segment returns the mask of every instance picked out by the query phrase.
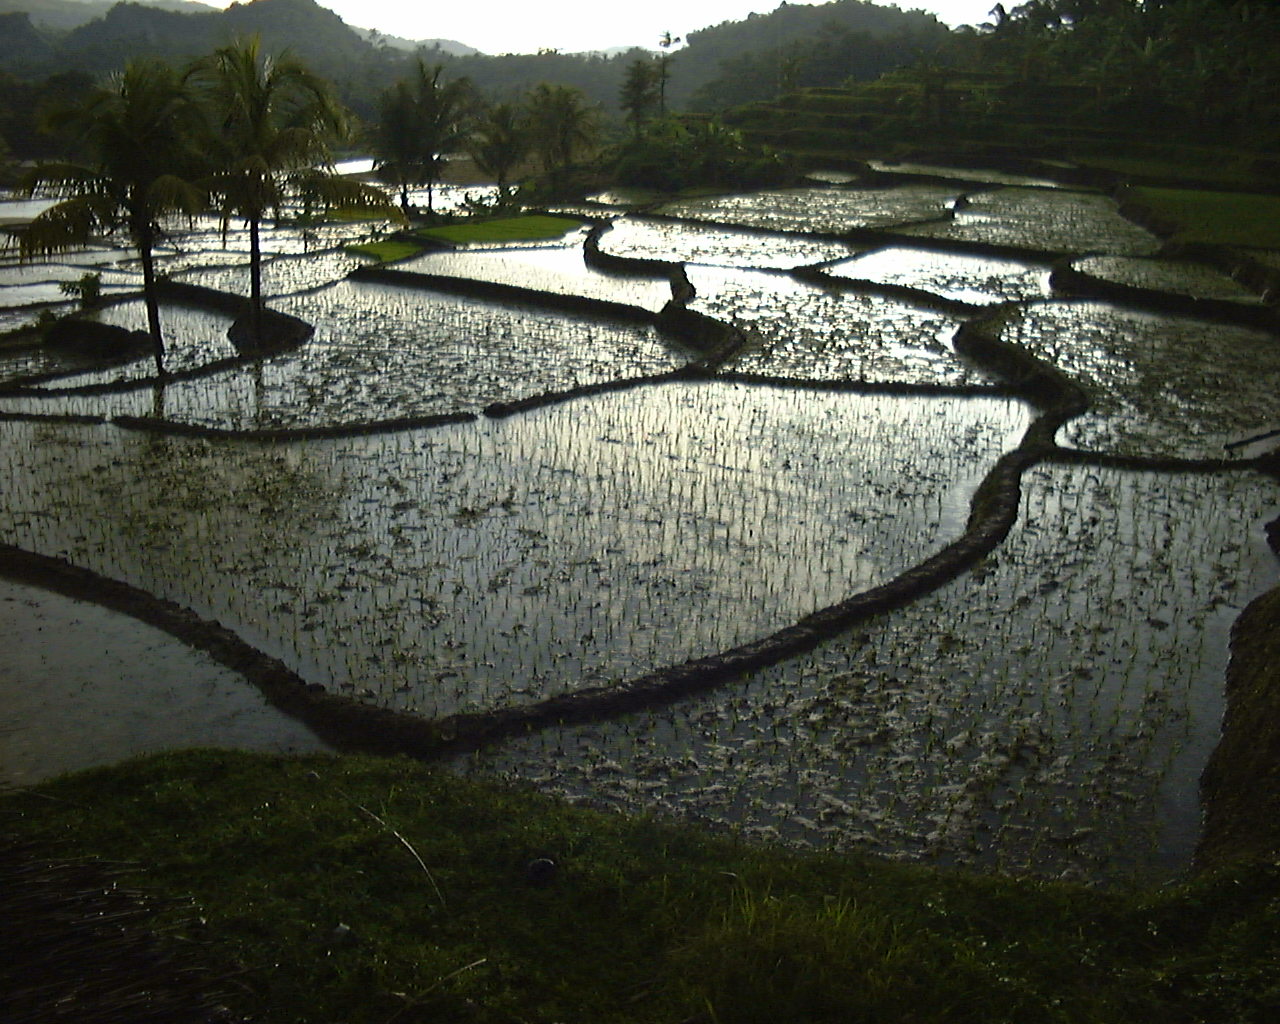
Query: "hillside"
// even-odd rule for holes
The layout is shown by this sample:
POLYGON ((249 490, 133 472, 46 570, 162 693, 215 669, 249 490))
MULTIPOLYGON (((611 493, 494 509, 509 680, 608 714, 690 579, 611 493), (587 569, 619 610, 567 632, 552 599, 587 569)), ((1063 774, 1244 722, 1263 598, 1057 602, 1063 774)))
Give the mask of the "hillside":
POLYGON ((773 12, 737 21, 729 21, 688 34, 687 46, 674 54, 668 97, 675 107, 694 105, 701 109, 717 109, 759 99, 773 99, 788 71, 801 74, 800 85, 840 84, 846 78, 868 80, 888 69, 914 60, 920 52, 932 50, 949 37, 951 31, 931 14, 855 0, 840 0, 816 6, 781 3, 773 12))
MULTIPOLYGON (((67 31, 102 17, 118 0, 0 0, 0 15, 15 13, 29 14, 31 23, 38 28, 67 31)), ((194 0, 139 0, 146 6, 169 11, 178 11, 186 13, 207 13, 211 8, 194 0)))

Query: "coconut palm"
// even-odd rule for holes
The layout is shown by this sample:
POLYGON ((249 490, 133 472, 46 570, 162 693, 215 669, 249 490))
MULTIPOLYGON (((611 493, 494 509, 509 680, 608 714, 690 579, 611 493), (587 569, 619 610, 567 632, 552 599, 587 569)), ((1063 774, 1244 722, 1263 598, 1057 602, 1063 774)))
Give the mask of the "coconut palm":
POLYGON ((441 178, 449 154, 463 148, 468 139, 474 92, 468 78, 444 81, 442 65, 428 66, 419 58, 412 81, 401 80, 381 95, 380 118, 374 139, 375 153, 378 159, 376 169, 382 181, 398 186, 404 211, 408 214, 408 186, 426 185, 429 214, 434 212, 434 190, 441 178))
POLYGON ((554 191, 558 191, 564 174, 578 152, 596 141, 598 131, 595 111, 585 105, 585 95, 579 90, 570 86, 541 83, 529 93, 526 104, 531 146, 540 159, 554 191))
POLYGON ((200 92, 212 132, 207 141, 215 170, 208 181, 225 224, 234 216, 245 220, 250 235, 250 326, 253 339, 262 342, 261 224, 268 215, 276 216, 290 199, 398 216, 383 192, 373 187, 341 178, 333 172, 330 145, 348 133, 348 116, 333 97, 328 84, 286 53, 277 58, 263 53, 256 37, 220 49, 193 65, 187 76, 200 92))
POLYGON ((476 165, 481 171, 494 177, 501 203, 508 199, 508 186, 511 176, 527 155, 529 147, 529 133, 521 110, 513 103, 498 103, 487 108, 476 121, 469 147, 469 152, 476 165))
POLYGON ((118 76, 89 96, 83 103, 57 118, 56 122, 76 132, 92 158, 91 164, 48 164, 36 168, 26 179, 27 192, 49 191, 67 198, 35 218, 22 233, 19 242, 22 257, 44 256, 88 244, 95 237, 115 231, 124 231, 141 258, 145 307, 157 370, 163 376, 165 348, 161 329, 153 252, 167 219, 177 215, 193 215, 205 207, 207 196, 189 180, 198 174, 201 165, 194 146, 200 116, 178 71, 156 60, 134 60, 118 76))

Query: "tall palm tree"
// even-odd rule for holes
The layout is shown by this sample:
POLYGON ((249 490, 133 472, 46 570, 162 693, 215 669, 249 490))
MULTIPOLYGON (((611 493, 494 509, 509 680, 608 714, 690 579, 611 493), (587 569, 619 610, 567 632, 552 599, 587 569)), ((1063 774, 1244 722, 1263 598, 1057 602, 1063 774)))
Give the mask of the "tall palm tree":
POLYGON ((339 178, 333 171, 329 145, 346 136, 349 120, 325 82, 288 54, 275 57, 262 53, 259 40, 255 37, 222 48, 193 65, 187 76, 200 92, 212 132, 207 142, 215 169, 208 182, 225 223, 237 216, 248 224, 250 239, 250 324, 253 338, 262 341, 261 224, 268 214, 275 216, 290 198, 396 216, 394 209, 380 189, 339 178))
POLYGON ((550 180, 553 191, 558 191, 564 174, 578 152, 596 141, 598 131, 595 111, 585 105, 585 96, 581 91, 571 86, 541 83, 529 93, 526 104, 531 144, 550 180))
POLYGON ((20 251, 25 259, 87 245, 95 236, 122 230, 137 250, 142 263, 144 299, 157 372, 163 377, 165 348, 161 329, 154 263, 154 247, 163 234, 164 222, 175 215, 194 215, 206 206, 207 196, 189 180, 198 174, 201 164, 195 144, 200 115, 178 71, 159 61, 141 59, 130 62, 122 73, 56 121, 78 133, 93 159, 90 164, 51 164, 39 166, 26 177, 27 192, 52 191, 65 199, 32 220, 19 239, 20 251))
POLYGON ((508 198, 508 187, 511 176, 527 155, 529 146, 529 133, 521 110, 513 103, 497 103, 487 108, 476 122, 469 147, 470 154, 479 170, 494 177, 501 203, 508 198))
POLYGON ((377 169, 382 180, 399 188, 404 212, 408 213, 408 186, 426 185, 429 214, 434 212, 434 190, 441 178, 449 154, 463 148, 467 141, 474 100, 473 86, 467 78, 443 80, 443 65, 428 65, 419 58, 413 79, 399 81, 381 95, 379 124, 374 137, 374 148, 378 158, 377 169))
POLYGON ((373 133, 372 146, 376 156, 375 169, 380 181, 395 187, 399 194, 401 206, 406 218, 410 213, 409 188, 418 184, 426 175, 422 164, 417 121, 417 104, 408 82, 401 80, 381 94, 379 102, 379 119, 373 133))

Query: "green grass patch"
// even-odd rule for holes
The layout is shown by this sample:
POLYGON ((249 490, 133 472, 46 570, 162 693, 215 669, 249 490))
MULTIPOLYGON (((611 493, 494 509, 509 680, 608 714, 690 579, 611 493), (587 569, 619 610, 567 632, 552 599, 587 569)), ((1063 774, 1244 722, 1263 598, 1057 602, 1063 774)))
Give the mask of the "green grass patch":
POLYGON ((50 855, 136 862, 144 866, 130 883, 163 895, 193 897, 205 924, 187 927, 177 910, 171 925, 202 942, 215 968, 236 971, 237 1011, 262 1022, 556 1022, 663 1024, 696 1019, 707 1024, 982 1022, 1265 1021, 1280 1009, 1280 876, 1274 865, 1240 869, 1152 895, 1117 893, 898 865, 852 856, 801 854, 711 837, 699 830, 574 808, 522 789, 461 780, 410 761, 353 757, 289 759, 208 751, 165 755, 71 776, 0 798, 0 814, 12 836, 34 840, 50 855), (555 860, 555 875, 542 880, 527 869, 538 857, 555 860))
POLYGON ((1158 218, 1177 225, 1176 239, 1180 241, 1267 248, 1280 248, 1280 196, 1199 190, 1139 187, 1129 190, 1135 202, 1152 210, 1158 218))
POLYGON ((1248 162, 1220 161, 1216 163, 1191 163, 1185 160, 1165 159, 1137 156, 1082 156, 1077 161, 1080 165, 1113 172, 1121 177, 1176 182, 1181 181, 1235 188, 1257 187, 1266 183, 1264 178, 1250 170, 1248 162))
POLYGON ((470 220, 434 228, 419 230, 420 235, 453 243, 525 241, 541 240, 557 238, 582 226, 578 219, 541 215, 526 216, 488 220, 470 220))
POLYGON ((424 251, 424 245, 399 238, 346 246, 345 251, 354 255, 370 257, 380 262, 392 262, 418 255, 424 251))

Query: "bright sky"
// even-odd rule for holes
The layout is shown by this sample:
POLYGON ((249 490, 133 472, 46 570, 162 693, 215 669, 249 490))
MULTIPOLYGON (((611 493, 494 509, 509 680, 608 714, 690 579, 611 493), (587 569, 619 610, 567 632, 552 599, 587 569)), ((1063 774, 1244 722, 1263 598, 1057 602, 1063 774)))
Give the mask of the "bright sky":
MULTIPOLYGON (((781 0, 652 0, 644 4, 602 3, 598 0, 473 0, 421 4, 405 0, 317 0, 353 27, 375 28, 387 34, 410 39, 449 38, 491 54, 529 52, 551 47, 568 52, 640 45, 654 48, 665 30, 677 36, 726 21, 744 19, 752 12, 766 13, 775 9, 781 0)), ((996 0, 902 0, 901 6, 931 11, 948 25, 977 24, 985 21, 996 0)), ((213 6, 226 8, 231 0, 203 0, 213 6)))

